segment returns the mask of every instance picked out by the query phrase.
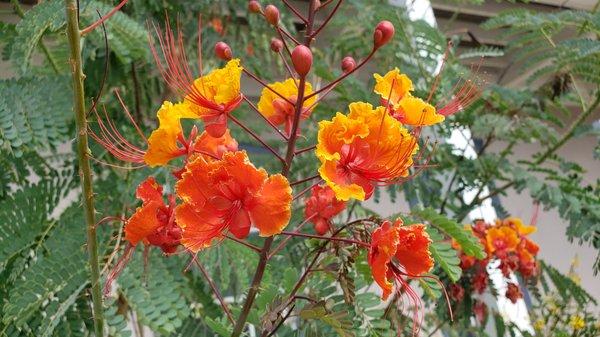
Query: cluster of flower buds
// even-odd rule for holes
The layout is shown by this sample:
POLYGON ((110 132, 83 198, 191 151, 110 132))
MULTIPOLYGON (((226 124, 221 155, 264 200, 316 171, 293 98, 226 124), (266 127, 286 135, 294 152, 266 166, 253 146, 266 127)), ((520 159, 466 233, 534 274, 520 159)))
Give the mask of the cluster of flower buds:
MULTIPOLYGON (((480 294, 487 289, 489 282, 488 269, 490 265, 496 266, 507 280, 507 288, 504 295, 514 304, 522 296, 519 286, 510 281, 511 274, 517 273, 524 278, 534 276, 537 272, 536 256, 540 248, 527 236, 535 231, 536 227, 523 224, 522 219, 512 217, 502 220, 497 220, 495 224, 490 224, 480 220, 466 227, 470 231, 480 240, 486 251, 486 258, 480 260, 460 252, 460 265, 464 272, 464 276, 459 283, 450 285, 450 297, 459 303, 463 299, 465 292, 462 287, 466 286, 480 294)), ((459 243, 452 242, 456 249, 461 250, 459 243)))

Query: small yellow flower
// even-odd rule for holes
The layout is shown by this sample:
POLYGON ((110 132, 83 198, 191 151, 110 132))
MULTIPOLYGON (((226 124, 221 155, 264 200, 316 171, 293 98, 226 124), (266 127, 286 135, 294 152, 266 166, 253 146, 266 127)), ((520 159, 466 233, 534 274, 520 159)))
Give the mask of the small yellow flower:
POLYGON ((543 330, 545 326, 545 323, 543 319, 539 319, 534 322, 533 326, 535 330, 543 330))
POLYGON ((574 330, 579 330, 584 328, 585 327, 585 323, 584 319, 580 316, 579 315, 575 315, 571 317, 569 324, 574 330))

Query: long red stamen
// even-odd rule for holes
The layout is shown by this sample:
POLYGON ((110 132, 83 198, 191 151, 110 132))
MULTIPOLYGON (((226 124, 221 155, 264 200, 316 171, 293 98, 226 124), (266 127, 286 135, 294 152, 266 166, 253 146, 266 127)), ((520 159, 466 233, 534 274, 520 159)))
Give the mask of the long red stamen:
POLYGON ((465 81, 461 79, 457 82, 452 91, 454 92, 450 101, 444 107, 436 107, 438 113, 447 117, 458 112, 463 110, 479 98, 481 94, 481 92, 478 87, 474 82, 478 82, 477 74, 481 66, 481 62, 476 66, 472 67, 471 71, 474 75, 465 81))
POLYGON ((105 297, 110 293, 113 281, 121 274, 125 267, 131 259, 134 251, 136 247, 128 243, 126 247, 122 256, 118 260, 114 267, 111 271, 107 277, 105 285, 103 291, 105 297))

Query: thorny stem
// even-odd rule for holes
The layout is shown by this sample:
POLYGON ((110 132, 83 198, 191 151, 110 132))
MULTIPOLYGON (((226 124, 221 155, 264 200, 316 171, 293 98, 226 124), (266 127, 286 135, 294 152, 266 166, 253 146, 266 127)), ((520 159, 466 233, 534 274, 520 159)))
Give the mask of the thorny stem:
POLYGON ((91 170, 89 158, 88 133, 84 93, 82 63, 79 24, 77 16, 78 10, 75 0, 65 0, 68 42, 70 49, 70 64, 72 75, 74 108, 77 130, 77 154, 79 162, 79 169, 81 178, 82 196, 82 201, 87 229, 87 246, 89 257, 90 279, 93 307, 93 314, 95 337, 104 337, 104 325, 102 297, 100 287, 100 271, 98 257, 97 239, 95 221, 94 196, 93 192, 91 170))
MULTIPOLYGON (((259 261, 246 298, 242 310, 234 327, 231 337, 239 337, 243 330, 254 301, 259 290, 267 263, 270 249, 274 239, 274 236, 266 238, 260 254, 259 261)), ((298 127, 304 101, 305 76, 301 76, 299 81, 298 96, 297 100, 294 105, 296 109, 293 123, 288 142, 288 146, 285 158, 283 162, 282 174, 286 177, 289 175, 294 154, 298 127)), ((305 46, 310 47, 310 37, 314 20, 314 16, 315 12, 314 7, 315 1, 310 1, 308 19, 306 31, 306 37, 305 46)), ((267 88, 273 91, 271 88, 259 79, 252 75, 249 75, 267 88)), ((282 95, 275 93, 280 97, 282 95)), ((246 70, 246 74, 250 74, 246 70)))
MULTIPOLYGON (((562 137, 539 156, 533 163, 534 166, 540 165, 566 143, 570 139, 574 136, 576 130, 596 109, 600 104, 600 91, 596 93, 596 97, 593 103, 574 120, 562 137)), ((458 214, 457 219, 463 219, 474 206, 505 191, 509 188, 516 184, 517 180, 513 180, 506 183, 500 187, 490 192, 485 196, 480 198, 476 198, 467 205, 462 212, 458 214)))
POLYGON ((82 36, 83 36, 89 33, 99 26, 119 11, 119 9, 125 5, 128 1, 129 0, 122 0, 119 4, 110 11, 104 16, 89 26, 85 28, 78 33, 82 36))
POLYGON ((193 260, 194 262, 200 270, 204 277, 206 279, 214 294, 217 298, 223 310, 226 314, 230 322, 233 324, 235 323, 234 317, 228 307, 215 283, 212 279, 203 265, 199 261, 196 256, 193 256, 193 260))
MULTIPOLYGON (((43 38, 40 38, 39 43, 39 45, 49 62, 56 74, 60 74, 59 68, 55 60, 45 44, 44 43, 42 39, 43 38)), ((25 15, 25 13, 19 3, 18 0, 11 0, 11 5, 12 3, 14 13, 16 13, 19 18, 23 18, 25 15)))

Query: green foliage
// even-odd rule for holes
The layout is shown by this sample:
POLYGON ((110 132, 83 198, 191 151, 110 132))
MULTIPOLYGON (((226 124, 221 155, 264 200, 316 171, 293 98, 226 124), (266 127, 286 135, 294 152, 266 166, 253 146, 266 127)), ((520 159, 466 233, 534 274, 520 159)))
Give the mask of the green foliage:
POLYGON ((440 233, 434 228, 428 226, 427 231, 433 242, 430 246, 430 251, 436 263, 454 283, 459 280, 462 274, 462 270, 460 267, 460 260, 458 257, 456 252, 440 233))
POLYGON ((412 213, 422 219, 426 220, 433 226, 442 231, 455 240, 461 247, 464 253, 470 256, 473 256, 479 259, 485 258, 486 254, 483 247, 477 238, 472 233, 456 222, 444 216, 439 214, 431 208, 424 208, 426 209, 413 210, 412 213))
POLYGON ((67 139, 66 137, 69 130, 68 123, 72 119, 70 86, 66 77, 26 77, 18 79, 0 80, 0 147, 12 152, 17 157, 21 156, 26 149, 41 151, 56 146, 67 139))

